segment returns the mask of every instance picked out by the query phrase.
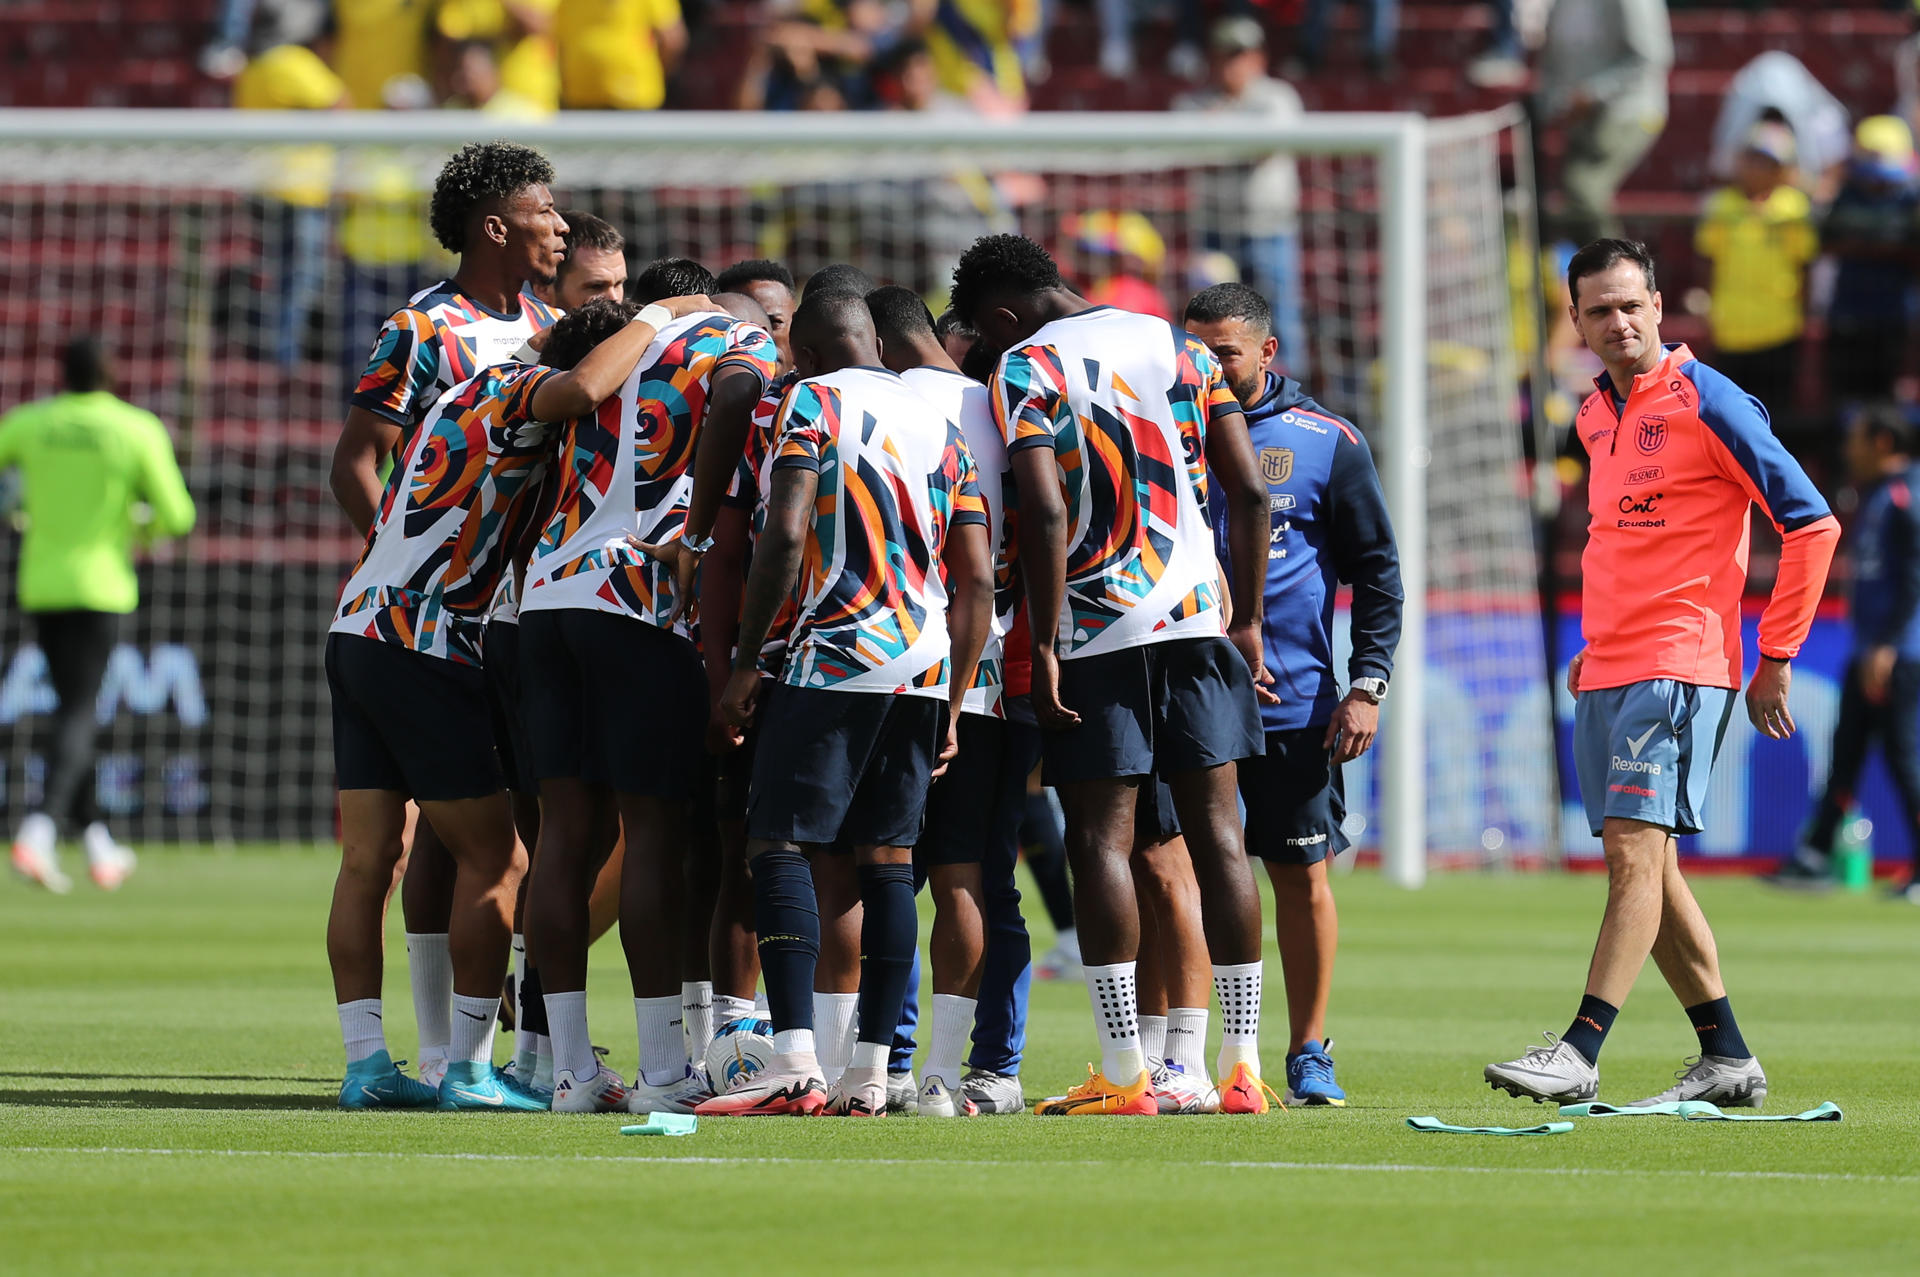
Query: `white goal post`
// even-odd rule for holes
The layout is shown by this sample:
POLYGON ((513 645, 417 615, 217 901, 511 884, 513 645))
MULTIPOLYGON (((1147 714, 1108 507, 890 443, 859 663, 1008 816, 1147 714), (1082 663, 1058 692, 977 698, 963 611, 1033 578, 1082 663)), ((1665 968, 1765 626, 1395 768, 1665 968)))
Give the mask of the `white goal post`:
MULTIPOLYGON (((1283 127, 1235 114, 1036 113, 1011 121, 897 114, 571 113, 532 123, 471 113, 331 113, 0 110, 0 359, 0 410, 50 389, 47 350, 75 324, 148 314, 163 328, 134 360, 153 375, 127 390, 176 429, 196 499, 278 504, 280 521, 230 522, 219 511, 157 570, 202 575, 182 587, 151 589, 154 643, 206 644, 199 676, 212 685, 255 644, 272 641, 286 662, 318 657, 319 646, 275 633, 263 619, 211 615, 259 587, 232 584, 262 565, 309 564, 313 573, 273 576, 281 627, 311 627, 343 545, 344 520, 329 532, 311 458, 265 462, 234 444, 285 419, 338 422, 356 339, 329 308, 352 309, 355 264, 340 243, 357 199, 401 173, 404 200, 421 201, 446 153, 463 143, 507 136, 551 155, 561 199, 599 212, 625 231, 639 258, 686 251, 717 268, 737 256, 788 256, 802 272, 839 252, 872 253, 870 270, 935 294, 956 250, 987 229, 1069 235, 1090 206, 1142 214, 1162 252, 1155 284, 1173 305, 1226 255, 1250 219, 1227 195, 1278 158, 1299 165, 1298 277, 1313 363, 1308 388, 1371 436, 1399 542, 1407 609, 1376 771, 1377 825, 1369 834, 1394 882, 1420 885, 1430 850, 1475 852, 1491 862, 1546 845, 1555 815, 1548 717, 1521 678, 1546 685, 1537 633, 1537 590, 1521 460, 1500 143, 1513 122, 1503 114, 1434 121, 1410 114, 1308 114, 1283 127), (1429 725, 1428 593, 1470 613, 1489 608, 1523 620, 1490 645, 1466 625, 1457 705, 1504 678, 1518 707, 1497 723, 1456 715, 1429 725), (316 318, 274 343, 272 308, 299 251, 272 193, 290 163, 318 156, 325 175, 316 318), (1429 797, 1434 751, 1458 753, 1457 788, 1429 797), (1431 541, 1430 491, 1450 520, 1431 541), (378 161, 385 178, 355 178, 355 160, 378 161)), ((126 816, 136 836, 227 839, 325 836, 318 793, 331 780, 323 697, 263 685, 294 679, 286 664, 210 691, 204 744, 102 711, 110 754, 128 758, 126 816), (196 767, 183 799, 170 788, 190 754, 196 767), (276 724, 274 741, 248 735, 254 716, 276 724), (257 802, 238 791, 263 784, 278 797, 257 802), (290 750, 273 765, 259 751, 290 750)), ((0 802, 12 817, 33 783, 31 670, 16 616, 0 628, 0 733, 0 802)), ((11 599, 13 550, 0 550, 0 585, 11 599)))

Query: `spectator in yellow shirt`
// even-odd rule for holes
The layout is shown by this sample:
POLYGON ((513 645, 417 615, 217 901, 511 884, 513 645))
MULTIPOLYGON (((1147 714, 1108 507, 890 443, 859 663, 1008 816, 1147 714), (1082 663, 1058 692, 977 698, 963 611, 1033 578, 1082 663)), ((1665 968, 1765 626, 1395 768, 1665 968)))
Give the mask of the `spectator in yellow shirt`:
MULTIPOLYGON (((334 148, 322 144, 277 147, 263 156, 270 170, 263 184, 264 251, 278 258, 268 267, 278 293, 272 304, 273 358, 285 368, 297 363, 324 279, 330 205, 336 160, 334 148)), ((265 50, 249 62, 234 82, 234 107, 245 110, 341 110, 349 104, 347 87, 314 49, 298 44, 284 44, 265 50)))
POLYGON ((1710 325, 1716 350, 1715 367, 1761 402, 1777 430, 1792 424, 1799 345, 1804 326, 1804 273, 1819 250, 1808 195, 1788 181, 1795 154, 1792 132, 1781 122, 1763 122, 1754 128, 1738 161, 1736 183, 1711 194, 1696 234, 1696 250, 1712 264, 1710 325))
POLYGON ((425 90, 429 74, 428 31, 435 0, 333 0, 335 38, 332 64, 348 88, 355 109, 377 110, 396 105, 426 105, 417 99, 425 90))
MULTIPOLYGON (((559 0, 440 0, 434 26, 442 42, 443 75, 450 78, 469 70, 460 64, 471 57, 470 41, 483 41, 490 45, 497 74, 496 93, 471 104, 503 114, 532 118, 557 111, 560 99, 560 76, 552 32, 559 0)), ((468 85, 462 97, 473 98, 472 88, 468 85)))
POLYGON ((684 50, 688 39, 678 0, 559 0, 554 29, 561 74, 561 104, 567 109, 659 109, 666 97, 666 76, 684 50))

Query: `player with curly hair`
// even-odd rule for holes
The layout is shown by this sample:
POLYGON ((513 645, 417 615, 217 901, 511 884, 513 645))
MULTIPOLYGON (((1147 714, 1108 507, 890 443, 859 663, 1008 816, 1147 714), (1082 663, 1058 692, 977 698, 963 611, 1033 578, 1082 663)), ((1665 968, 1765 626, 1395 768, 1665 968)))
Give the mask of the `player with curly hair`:
MULTIPOLYGON (((429 223, 437 239, 460 259, 452 277, 425 290, 385 321, 355 390, 332 461, 331 488, 359 534, 369 533, 384 496, 381 469, 388 458, 400 456, 444 393, 487 367, 510 360, 532 334, 551 324, 559 314, 527 293, 529 283, 553 280, 564 254, 567 225, 557 210, 549 186, 555 173, 550 162, 534 149, 498 140, 464 147, 444 164, 431 199, 429 223)), ((424 1078, 435 1085, 450 1043, 454 972, 447 938, 455 875, 453 861, 425 820, 417 824, 402 895, 424 1078)), ((344 871, 338 889, 367 896, 366 904, 383 907, 390 883, 352 879, 344 871)), ((510 573, 503 607, 513 609, 510 573)))
POLYGON ((1032 652, 1030 699, 1041 730, 1045 774, 1063 803, 1085 972, 1102 1041, 1102 1070, 1039 1113, 1156 1113, 1138 1026, 1136 972, 1141 923, 1129 862, 1143 783, 1156 774, 1167 781, 1193 861, 1224 1024, 1219 1087, 1223 1112, 1265 1111, 1257 1045, 1261 982, 1260 904, 1238 821, 1235 762, 1263 751, 1258 697, 1271 701, 1257 605, 1232 611, 1222 593, 1207 508, 1210 484, 1225 498, 1234 569, 1232 600, 1260 599, 1268 531, 1265 493, 1240 406, 1206 345, 1165 321, 1090 303, 1066 285, 1049 253, 1031 240, 1005 233, 977 240, 955 267, 951 307, 987 348, 1004 351, 988 384, 1018 498, 1017 550, 1027 594, 1032 652))

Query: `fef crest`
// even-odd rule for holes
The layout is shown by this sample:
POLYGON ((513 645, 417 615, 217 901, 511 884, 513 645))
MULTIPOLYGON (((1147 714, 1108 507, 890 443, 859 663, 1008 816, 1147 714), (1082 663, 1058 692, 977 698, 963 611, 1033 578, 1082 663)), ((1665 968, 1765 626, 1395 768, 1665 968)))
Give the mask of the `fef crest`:
POLYGON ((1289 448, 1261 448, 1260 461, 1263 478, 1270 484, 1283 484, 1291 477, 1294 461, 1294 451, 1289 448))

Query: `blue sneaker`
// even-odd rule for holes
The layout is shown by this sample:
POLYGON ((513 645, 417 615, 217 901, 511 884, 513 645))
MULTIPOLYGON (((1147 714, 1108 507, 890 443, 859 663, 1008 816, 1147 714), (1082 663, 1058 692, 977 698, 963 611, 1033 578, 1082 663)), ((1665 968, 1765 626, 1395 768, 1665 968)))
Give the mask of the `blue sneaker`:
POLYGON ((1345 1107, 1346 1094, 1336 1081, 1330 1051, 1333 1044, 1330 1038, 1323 1044, 1318 1041, 1308 1041, 1299 1053, 1289 1055, 1286 1062, 1287 1084, 1286 1102, 1290 1105, 1345 1107))
POLYGON ((438 1107, 443 1111, 548 1111, 549 1103, 527 1090, 521 1088, 488 1061, 451 1061, 438 1092, 438 1107))
POLYGON ((339 1094, 339 1107, 350 1110, 432 1108, 437 1098, 434 1089, 403 1073, 387 1051, 381 1050, 363 1060, 349 1066, 339 1094))

